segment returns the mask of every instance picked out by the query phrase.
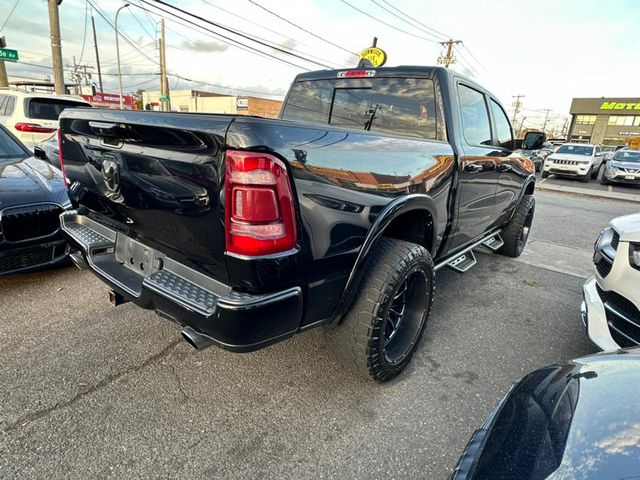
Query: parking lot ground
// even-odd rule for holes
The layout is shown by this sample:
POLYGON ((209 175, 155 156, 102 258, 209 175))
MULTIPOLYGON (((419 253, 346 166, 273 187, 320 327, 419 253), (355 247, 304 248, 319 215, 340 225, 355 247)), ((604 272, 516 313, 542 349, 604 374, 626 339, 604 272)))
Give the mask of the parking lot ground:
POLYGON ((555 191, 561 193, 569 193, 600 198, 615 199, 640 203, 640 185, 618 183, 607 185, 601 185, 599 180, 594 180, 584 183, 577 179, 553 175, 543 180, 538 173, 538 181, 537 185, 538 189, 545 191, 555 191))
POLYGON ((113 309, 107 301, 107 287, 90 274, 70 267, 0 280, 0 474, 0 478, 388 478, 446 478, 470 436, 515 381, 534 368, 596 351, 585 337, 580 318, 581 287, 595 236, 615 216, 637 211, 637 205, 540 193, 531 240, 532 254, 515 260, 491 254, 479 255, 478 265, 464 276, 449 270, 438 271, 434 311, 412 366, 394 381, 379 385, 344 370, 327 351, 321 330, 313 330, 264 350, 247 354, 233 354, 213 347, 197 353, 180 340, 179 327, 128 303, 113 309), (566 248, 576 249, 576 256, 566 255, 566 248))

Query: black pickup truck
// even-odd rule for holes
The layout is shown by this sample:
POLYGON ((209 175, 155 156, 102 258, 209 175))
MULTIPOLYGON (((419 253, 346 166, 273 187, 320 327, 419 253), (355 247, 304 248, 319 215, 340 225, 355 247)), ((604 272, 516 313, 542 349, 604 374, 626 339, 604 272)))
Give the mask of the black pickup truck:
MULTIPOLYGON (((237 352, 256 350, 314 327, 324 326, 329 347, 343 361, 381 382, 394 377, 407 365, 421 337, 431 309, 435 270, 446 265, 463 272, 475 262, 472 249, 482 245, 515 258, 523 251, 534 213, 534 175, 532 162, 516 151, 509 119, 495 97, 479 85, 451 71, 433 66, 307 72, 295 78, 277 120, 235 115, 81 109, 65 110, 60 119, 60 155, 75 210, 61 214, 61 225, 73 249, 71 256, 79 266, 87 266, 110 287, 113 305, 131 301, 183 326, 182 336, 197 349, 213 344, 237 352)), ((531 134, 526 148, 539 148, 545 138, 531 134)))

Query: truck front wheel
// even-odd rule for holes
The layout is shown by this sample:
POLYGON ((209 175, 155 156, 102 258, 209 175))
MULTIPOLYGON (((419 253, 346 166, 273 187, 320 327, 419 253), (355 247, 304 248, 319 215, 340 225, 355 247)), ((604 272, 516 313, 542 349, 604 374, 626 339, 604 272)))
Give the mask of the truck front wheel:
POLYGON ((504 243, 498 252, 507 256, 514 257, 520 256, 526 244, 532 224, 535 210, 535 200, 532 195, 525 195, 519 203, 513 216, 509 223, 503 229, 501 233, 504 243))
POLYGON ((341 362, 380 382, 389 380, 396 376, 407 366, 419 342, 430 314, 434 285, 434 266, 430 253, 422 246, 405 241, 382 237, 377 243, 365 268, 363 284, 351 308, 339 325, 325 327, 325 334, 328 346, 341 362))

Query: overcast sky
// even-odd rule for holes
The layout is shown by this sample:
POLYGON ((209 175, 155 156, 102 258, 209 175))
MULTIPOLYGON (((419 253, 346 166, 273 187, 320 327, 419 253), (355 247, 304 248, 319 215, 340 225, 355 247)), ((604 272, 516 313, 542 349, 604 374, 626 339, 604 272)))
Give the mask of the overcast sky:
MULTIPOLYGON (((248 48, 230 45, 222 38, 192 26, 183 26, 176 16, 188 17, 175 11, 168 14, 135 0, 130 7, 120 12, 119 28, 140 51, 136 50, 122 38, 120 44, 125 92, 140 88, 159 90, 156 39, 160 14, 167 19, 167 60, 169 72, 212 85, 207 86, 170 76, 171 88, 216 89, 215 85, 239 89, 238 93, 283 96, 294 76, 306 70, 354 66, 358 61, 350 52, 357 52, 369 46, 374 35, 388 55, 387 65, 433 65, 443 50, 437 41, 448 37, 462 40, 465 46, 456 50, 457 63, 452 67, 473 77, 497 95, 509 110, 515 94, 523 94, 525 126, 541 126, 545 108, 551 109, 551 117, 561 124, 573 97, 640 96, 638 51, 640 46, 637 23, 640 18, 640 1, 624 1, 478 0, 210 0, 165 0, 170 4, 246 34, 277 48, 257 44, 192 18, 198 24, 292 64, 247 52, 248 48), (287 55, 276 49, 289 50, 305 59, 287 55), (278 18, 259 6, 272 11, 291 23, 278 18), (156 13, 146 12, 135 5, 141 5, 156 13)), ((51 74, 50 69, 31 66, 26 63, 52 67, 46 0, 17 0, 17 7, 0 32, 7 37, 8 47, 19 50, 22 63, 7 64, 8 74, 40 79, 51 74)), ((85 64, 96 65, 90 19, 86 22, 86 0, 64 0, 60 8, 64 64, 73 64, 73 57, 85 64)), ((98 13, 94 12, 106 91, 117 92, 114 30, 98 13)), ((125 4, 124 0, 91 0, 112 23, 117 8, 125 4)), ((16 0, 4 0, 0 14, 0 26, 16 0)))

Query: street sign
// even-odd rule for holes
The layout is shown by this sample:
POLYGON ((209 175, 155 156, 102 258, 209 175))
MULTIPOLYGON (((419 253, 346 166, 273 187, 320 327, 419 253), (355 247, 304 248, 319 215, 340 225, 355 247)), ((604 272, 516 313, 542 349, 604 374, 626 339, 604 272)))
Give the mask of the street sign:
POLYGON ((368 60, 372 66, 377 68, 382 66, 386 63, 387 57, 386 53, 382 49, 375 47, 370 47, 363 50, 360 55, 360 60, 368 60))
POLYGON ((0 60, 9 61, 14 61, 14 62, 19 60, 19 55, 17 50, 2 48, 0 48, 0 60))
POLYGON ((165 95, 163 95, 159 97, 160 102, 169 102, 169 96, 165 95))

